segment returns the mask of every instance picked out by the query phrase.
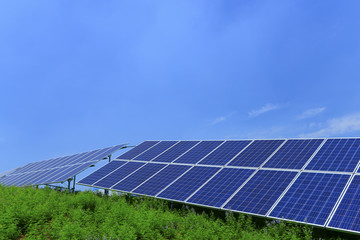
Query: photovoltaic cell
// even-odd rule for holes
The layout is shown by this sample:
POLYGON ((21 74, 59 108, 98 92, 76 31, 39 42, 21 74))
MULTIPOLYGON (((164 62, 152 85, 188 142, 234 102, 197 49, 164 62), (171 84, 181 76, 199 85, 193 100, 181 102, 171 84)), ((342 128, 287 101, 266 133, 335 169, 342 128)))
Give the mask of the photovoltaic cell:
POLYGON ((195 194, 186 202, 216 207, 221 207, 224 202, 236 191, 255 170, 243 169, 238 169, 224 168, 195 194))
POLYGON ((329 224, 330 227, 338 228, 339 229, 355 231, 360 232, 360 176, 356 175, 352 181, 336 211, 329 224))
POLYGON ((116 158, 119 159, 123 159, 128 160, 132 159, 138 155, 142 153, 151 147, 160 142, 158 141, 146 141, 144 142, 121 155, 116 158))
POLYGON ((167 188, 161 193, 160 193, 158 197, 163 198, 171 199, 180 201, 184 201, 186 199, 196 190, 220 169, 216 167, 203 167, 195 166, 167 188))
POLYGON ((109 163, 91 174, 87 176, 78 182, 78 183, 82 184, 91 185, 102 178, 118 168, 128 162, 124 161, 114 160, 109 163))
POLYGON ((118 183, 114 186, 111 188, 113 189, 126 192, 130 192, 140 184, 146 180, 160 170, 167 166, 164 164, 153 163, 149 163, 118 183))
POLYGON ((255 167, 259 167, 277 148, 285 141, 283 140, 256 140, 240 154, 233 160, 227 165, 232 166, 236 166, 255 167))
POLYGON ((132 162, 128 162, 116 170, 111 173, 100 180, 91 185, 95 186, 108 189, 123 179, 134 171, 143 166, 146 163, 132 162))
POLYGON ((250 213, 265 215, 270 209, 297 174, 296 172, 284 171, 275 171, 261 170, 256 173, 232 199, 225 205, 225 209, 233 210, 250 213))
POLYGON ((134 193, 143 194, 151 196, 155 196, 158 193, 173 181, 190 168, 190 166, 178 165, 169 165, 158 173, 153 177, 137 188, 133 190, 134 193))
POLYGON ((151 161, 156 162, 171 162, 175 160, 178 157, 187 151, 192 147, 198 143, 200 141, 181 141, 168 150, 163 153, 151 161))
POLYGON ((194 164, 198 162, 202 159, 217 147, 222 143, 224 142, 222 141, 202 141, 197 145, 189 151, 180 157, 174 162, 177 163, 181 163, 194 164))
POLYGON ((210 165, 224 165, 227 163, 234 157, 244 148, 252 141, 227 141, 219 147, 213 152, 203 159, 199 164, 210 165))
POLYGON ((288 140, 270 159, 264 166, 266 168, 273 168, 294 169, 301 169, 308 160, 317 149, 323 140, 321 139, 313 139, 309 140, 288 140))
POLYGON ((150 161, 157 156, 167 150, 178 142, 179 141, 161 141, 161 142, 157 144, 148 150, 146 151, 134 158, 135 160, 146 161, 150 161))
POLYGON ((353 172, 360 159, 360 139, 328 139, 319 151, 310 162, 306 169, 311 170, 336 171, 347 172, 353 172))
POLYGON ((314 224, 320 225, 324 225, 333 208, 348 180, 351 175, 334 174, 316 173, 302 172, 277 205, 270 214, 270 216, 314 224))

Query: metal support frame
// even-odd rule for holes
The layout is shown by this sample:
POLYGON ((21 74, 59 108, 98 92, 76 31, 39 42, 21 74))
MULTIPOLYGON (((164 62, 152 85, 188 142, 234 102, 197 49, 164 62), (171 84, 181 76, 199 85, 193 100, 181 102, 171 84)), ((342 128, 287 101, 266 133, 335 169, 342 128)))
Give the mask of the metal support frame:
MULTIPOLYGON (((109 190, 107 189, 104 190, 104 195, 107 196, 109 196, 109 190)), ((108 157, 108 161, 110 164, 111 160, 111 155, 109 155, 108 157)))

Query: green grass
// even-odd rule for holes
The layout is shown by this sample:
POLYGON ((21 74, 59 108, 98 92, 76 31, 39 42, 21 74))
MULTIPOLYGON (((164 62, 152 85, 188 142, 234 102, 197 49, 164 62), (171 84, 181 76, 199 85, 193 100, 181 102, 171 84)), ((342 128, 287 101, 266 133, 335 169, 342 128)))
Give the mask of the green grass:
POLYGON ((7 187, 0 186, 0 239, 311 239, 315 238, 313 230, 310 226, 272 221, 255 224, 251 217, 239 214, 234 215, 228 212, 221 217, 216 213, 207 210, 207 215, 203 212, 200 214, 190 207, 177 208, 172 210, 168 209, 168 202, 150 198, 119 196, 104 197, 90 192, 80 192, 76 194, 70 194, 53 190, 48 188, 42 189, 7 187))

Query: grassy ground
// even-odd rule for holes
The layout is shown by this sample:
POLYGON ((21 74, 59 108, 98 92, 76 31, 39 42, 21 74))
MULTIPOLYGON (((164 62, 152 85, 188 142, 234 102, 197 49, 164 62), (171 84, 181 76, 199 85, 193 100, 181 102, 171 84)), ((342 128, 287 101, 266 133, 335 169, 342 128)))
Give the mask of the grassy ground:
POLYGON ((314 239, 313 228, 308 226, 274 221, 259 225, 254 223, 250 217, 227 213, 222 217, 215 217, 213 213, 208 214, 196 212, 192 208, 168 209, 168 202, 149 198, 137 198, 126 196, 103 197, 90 192, 82 192, 75 194, 70 194, 48 189, 41 189, 9 187, 0 186, 0 239, 314 239))

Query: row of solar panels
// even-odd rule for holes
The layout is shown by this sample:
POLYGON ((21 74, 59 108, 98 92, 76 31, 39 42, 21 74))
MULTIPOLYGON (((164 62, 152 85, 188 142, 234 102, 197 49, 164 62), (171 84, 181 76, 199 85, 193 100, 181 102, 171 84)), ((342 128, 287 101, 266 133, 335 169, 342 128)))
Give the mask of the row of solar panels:
POLYGON ((360 175, 355 174, 359 170, 360 148, 360 139, 308 139, 296 140, 287 140, 222 141, 147 141, 122 155, 116 160, 108 164, 81 180, 79 184, 107 189, 144 195, 176 201, 276 218, 289 220, 356 232, 360 232, 360 194, 360 175))
POLYGON ((126 144, 119 145, 110 147, 87 152, 52 159, 31 163, 17 169, 0 177, 0 183, 4 185, 26 186, 27 185, 37 185, 59 183, 63 182, 83 171, 99 161, 107 157, 116 151, 124 147, 126 144))
POLYGON ((349 172, 353 172, 360 158, 360 139, 292 139, 290 140, 271 140, 217 141, 146 141, 135 148, 118 157, 118 159, 158 162, 167 162, 210 165, 223 165, 237 167, 260 167, 265 161, 264 168, 297 169, 301 169, 307 162, 312 155, 317 153, 306 167, 307 170, 326 171, 349 172), (268 161, 265 160, 271 157, 268 161))

